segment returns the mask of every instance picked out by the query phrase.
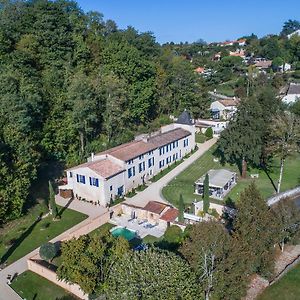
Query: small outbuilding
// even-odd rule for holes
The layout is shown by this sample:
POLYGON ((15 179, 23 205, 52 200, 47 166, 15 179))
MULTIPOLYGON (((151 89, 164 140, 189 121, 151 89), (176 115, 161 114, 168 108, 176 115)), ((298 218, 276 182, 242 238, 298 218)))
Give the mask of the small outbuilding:
MULTIPOLYGON (((209 191, 210 197, 217 199, 223 200, 225 196, 226 196, 236 183, 237 179, 237 176, 235 172, 232 172, 225 169, 221 169, 215 170, 216 169, 211 169, 207 173, 209 177, 209 191)), ((206 173, 203 176, 198 179, 195 183, 195 194, 202 195, 203 195, 204 189, 204 182, 206 173)))

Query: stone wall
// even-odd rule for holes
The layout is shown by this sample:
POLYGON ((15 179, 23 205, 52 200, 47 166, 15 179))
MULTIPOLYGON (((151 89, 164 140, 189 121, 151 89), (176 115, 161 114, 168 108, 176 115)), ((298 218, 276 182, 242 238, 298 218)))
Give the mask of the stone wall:
POLYGON ((294 198, 298 196, 299 195, 300 197, 300 187, 296 187, 296 188, 283 192, 282 192, 271 197, 267 199, 267 202, 269 206, 273 205, 281 200, 285 198, 294 198))
POLYGON ((58 280, 58 279, 55 272, 42 265, 35 261, 33 260, 35 259, 39 259, 39 255, 37 255, 27 260, 28 269, 45 278, 51 282, 61 287, 71 293, 75 295, 81 299, 88 300, 88 295, 84 293, 81 289, 79 285, 75 284, 70 284, 64 281, 58 280))

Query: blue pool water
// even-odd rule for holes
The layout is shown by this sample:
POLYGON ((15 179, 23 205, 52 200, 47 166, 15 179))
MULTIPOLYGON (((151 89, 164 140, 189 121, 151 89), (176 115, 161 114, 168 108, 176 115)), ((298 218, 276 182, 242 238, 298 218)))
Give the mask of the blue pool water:
POLYGON ((114 229, 112 229, 111 233, 114 237, 118 237, 121 236, 125 238, 125 239, 129 241, 136 237, 136 236, 135 232, 132 231, 122 227, 117 227, 114 229))

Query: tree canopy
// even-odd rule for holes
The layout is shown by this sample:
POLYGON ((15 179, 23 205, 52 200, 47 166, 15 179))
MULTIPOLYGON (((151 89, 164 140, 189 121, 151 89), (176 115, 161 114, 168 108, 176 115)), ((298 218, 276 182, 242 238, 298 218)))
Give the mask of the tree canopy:
POLYGON ((195 117, 204 115, 209 105, 205 89, 190 63, 184 56, 179 56, 169 49, 158 44, 151 32, 140 33, 132 27, 120 31, 113 20, 104 21, 102 14, 97 12, 83 12, 75 2, 66 0, 58 1, 19 1, 6 0, 1 2, 0 11, 0 171, 1 182, 0 187, 0 222, 3 223, 21 215, 29 202, 30 190, 35 181, 39 179, 41 167, 52 161, 59 161, 68 166, 84 161, 91 152, 100 151, 132 139, 137 132, 147 131, 169 114, 175 115, 185 108, 190 110, 195 117))
POLYGON ((172 300, 183 299, 195 299, 199 296, 195 277, 184 260, 174 254, 164 251, 156 249, 150 249, 145 251, 135 252, 126 255, 118 264, 114 265, 110 274, 107 290, 108 298, 113 300, 122 299, 168 299, 172 300))

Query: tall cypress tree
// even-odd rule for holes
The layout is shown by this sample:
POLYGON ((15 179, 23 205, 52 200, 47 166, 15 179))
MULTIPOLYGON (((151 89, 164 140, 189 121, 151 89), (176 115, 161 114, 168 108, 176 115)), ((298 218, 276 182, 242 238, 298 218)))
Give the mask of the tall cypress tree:
POLYGON ((207 213, 210 205, 209 200, 209 176, 210 175, 206 174, 204 182, 203 200, 203 209, 204 213, 207 213))
POLYGON ((245 260, 250 267, 250 272, 256 272, 264 276, 268 276, 272 275, 274 264, 274 244, 276 243, 276 239, 278 235, 277 223, 272 213, 265 200, 261 196, 254 183, 251 183, 244 191, 241 195, 237 207, 237 215, 234 224, 234 237, 236 238, 245 254, 245 260))
POLYGON ((53 216, 53 218, 57 218, 58 214, 58 211, 55 200, 55 193, 52 185, 50 181, 49 182, 49 206, 50 212, 53 216))
POLYGON ((179 203, 179 210, 178 221, 182 223, 183 221, 184 223, 184 203, 183 199, 182 194, 180 194, 179 203))

